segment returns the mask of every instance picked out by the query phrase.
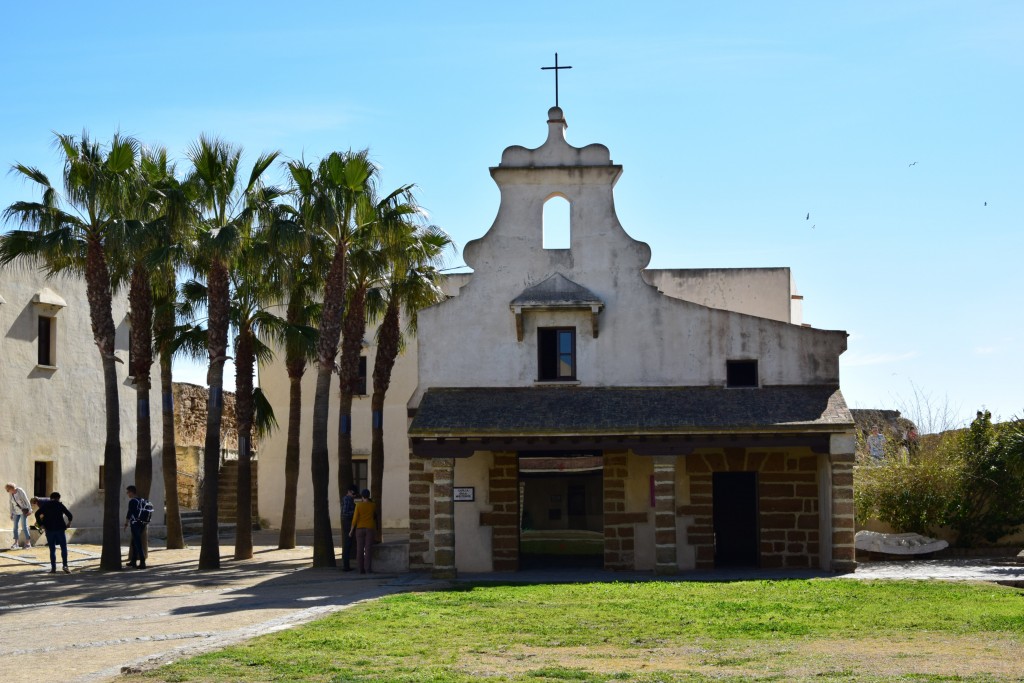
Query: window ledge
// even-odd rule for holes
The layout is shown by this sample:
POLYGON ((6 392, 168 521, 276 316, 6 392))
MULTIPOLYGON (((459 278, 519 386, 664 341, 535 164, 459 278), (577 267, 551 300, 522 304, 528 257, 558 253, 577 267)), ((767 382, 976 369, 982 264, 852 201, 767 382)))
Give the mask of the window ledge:
POLYGON ((577 386, 581 384, 581 380, 534 380, 534 386, 577 386))
POLYGON ((36 364, 36 369, 51 371, 54 371, 58 369, 58 366, 52 365, 36 364))

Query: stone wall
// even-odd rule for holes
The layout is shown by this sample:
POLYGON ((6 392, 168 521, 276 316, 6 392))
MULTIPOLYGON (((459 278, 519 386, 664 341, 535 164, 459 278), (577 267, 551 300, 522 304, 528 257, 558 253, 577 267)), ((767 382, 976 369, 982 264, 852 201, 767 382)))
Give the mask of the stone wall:
POLYGON ((695 547, 697 569, 710 569, 714 567, 714 546, 712 492, 712 473, 717 472, 757 472, 761 568, 808 568, 817 566, 819 554, 819 502, 817 480, 817 456, 810 454, 771 453, 729 449, 721 453, 695 453, 686 458, 686 468, 689 476, 690 502, 677 508, 677 515, 693 515, 694 523, 687 529, 687 542, 695 547))
MULTIPOLYGON (((176 446, 205 446, 207 411, 209 396, 208 388, 188 383, 173 383, 176 446)), ((236 452, 238 447, 237 442, 237 430, 235 412, 235 394, 231 392, 224 392, 224 402, 221 429, 221 447, 225 450, 236 452)))
MULTIPOLYGON (((208 388, 188 383, 173 383, 175 426, 175 439, 177 458, 179 504, 183 509, 198 509, 200 505, 200 487, 203 476, 203 463, 209 394, 208 388)), ((221 428, 221 452, 229 458, 236 458, 238 448, 235 393, 225 391, 221 428)), ((258 445, 254 438, 253 452, 255 457, 258 445)))
POLYGON ((604 568, 610 570, 633 570, 635 566, 635 524, 647 522, 647 513, 626 513, 626 481, 628 477, 628 455, 623 453, 604 453, 604 568))
POLYGON ((493 571, 516 571, 519 567, 519 531, 520 527, 519 508, 519 474, 518 455, 514 452, 494 452, 493 463, 489 471, 489 486, 488 499, 493 510, 480 513, 480 525, 492 527, 492 553, 493 571))
POLYGON ((431 517, 431 493, 433 482, 432 468, 430 459, 409 458, 409 512, 410 516, 409 537, 409 570, 414 571, 429 571, 432 567, 432 559, 430 555, 431 517))

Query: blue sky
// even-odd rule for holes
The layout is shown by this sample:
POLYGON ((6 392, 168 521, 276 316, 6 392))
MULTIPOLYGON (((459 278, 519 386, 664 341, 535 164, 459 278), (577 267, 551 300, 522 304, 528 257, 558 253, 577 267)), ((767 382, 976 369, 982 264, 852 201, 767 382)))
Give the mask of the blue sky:
MULTIPOLYGON (((817 327, 849 331, 849 349, 842 358, 842 389, 852 407, 901 407, 917 393, 967 419, 982 405, 1004 418, 1024 413, 1024 324, 1021 319, 1024 200, 1024 2, 725 2, 536 2, 494 3, 184 2, 171 5, 119 2, 14 3, 7 7, 0 62, 0 163, 26 162, 56 173, 51 131, 77 133, 84 128, 103 140, 119 129, 179 156, 201 131, 244 145, 250 160, 264 150, 314 159, 331 150, 369 147, 388 187, 413 182, 432 219, 461 245, 485 232, 497 211, 498 193, 487 172, 508 144, 540 145, 554 89, 548 66, 555 50, 572 69, 561 76, 561 101, 574 145, 602 142, 625 169, 616 191, 618 215, 629 234, 652 245, 654 267, 791 267, 805 300, 805 320, 817 327)), ((29 196, 29 186, 0 174, 0 205, 29 196)), ((181 378, 202 382, 203 372, 182 368, 181 378)))

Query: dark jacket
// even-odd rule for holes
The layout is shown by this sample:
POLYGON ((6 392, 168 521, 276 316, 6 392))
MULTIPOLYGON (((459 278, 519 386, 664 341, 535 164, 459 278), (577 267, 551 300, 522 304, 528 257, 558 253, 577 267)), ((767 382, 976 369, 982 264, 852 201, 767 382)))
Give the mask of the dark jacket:
POLYGON ((46 500, 40 500, 38 509, 35 514, 36 525, 40 524, 48 531, 65 530, 70 524, 73 518, 72 514, 60 501, 46 500), (65 515, 67 518, 67 524, 64 520, 65 515))
POLYGON ((129 498, 126 519, 127 522, 134 524, 138 522, 141 512, 141 500, 139 497, 129 498))

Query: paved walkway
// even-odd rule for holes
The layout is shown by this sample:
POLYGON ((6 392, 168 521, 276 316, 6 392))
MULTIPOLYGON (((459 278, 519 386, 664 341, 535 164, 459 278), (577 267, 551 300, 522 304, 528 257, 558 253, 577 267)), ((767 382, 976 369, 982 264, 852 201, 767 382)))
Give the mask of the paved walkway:
POLYGON ((307 547, 282 552, 271 547, 258 547, 253 561, 231 561, 232 547, 222 545, 222 570, 197 572, 198 547, 179 551, 151 550, 148 571, 98 572, 98 547, 73 545, 72 575, 49 574, 47 549, 0 553, 0 661, 4 662, 2 681, 13 683, 38 681, 40 676, 75 682, 106 681, 119 675, 124 667, 148 667, 219 648, 314 619, 363 601, 398 592, 429 587, 434 582, 420 575, 367 575, 310 569, 312 550, 307 547), (40 674, 42 665, 51 673, 40 674))
MULTIPOLYGON (((4 661, 4 682, 38 681, 42 664, 53 660, 58 679, 88 683, 116 678, 124 667, 151 667, 303 623, 361 602, 401 591, 437 589, 448 584, 417 574, 361 576, 336 570, 311 570, 311 549, 306 546, 284 552, 269 546, 257 547, 254 560, 237 562, 230 559, 232 548, 224 545, 221 571, 197 572, 198 548, 175 551, 154 549, 150 556, 151 569, 144 572, 99 573, 98 547, 71 545, 73 573, 49 575, 46 548, 0 553, 0 661, 4 661)), ((1015 557, 997 560, 961 560, 863 563, 856 573, 840 578, 867 579, 930 579, 995 581, 1024 587, 1024 568, 1015 557)), ((462 574, 458 582, 491 581, 526 583, 665 580, 648 572, 614 572, 571 570, 532 570, 508 574, 462 574)), ((723 580, 825 578, 832 576, 816 571, 790 572, 739 570, 730 572, 690 572, 671 578, 675 580, 723 580)))

